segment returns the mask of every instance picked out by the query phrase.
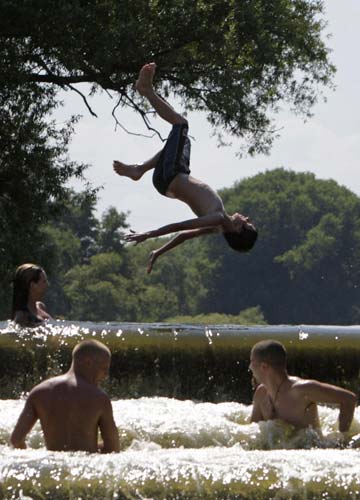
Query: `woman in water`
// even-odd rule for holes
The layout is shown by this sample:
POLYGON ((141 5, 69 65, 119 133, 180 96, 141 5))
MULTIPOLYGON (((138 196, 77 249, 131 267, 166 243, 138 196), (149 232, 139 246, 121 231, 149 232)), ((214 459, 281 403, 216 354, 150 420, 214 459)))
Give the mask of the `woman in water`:
POLYGON ((42 301, 48 286, 48 281, 45 271, 40 267, 30 263, 26 263, 17 268, 13 282, 13 302, 11 319, 22 326, 35 326, 47 319, 52 319, 46 310, 46 306, 42 301))

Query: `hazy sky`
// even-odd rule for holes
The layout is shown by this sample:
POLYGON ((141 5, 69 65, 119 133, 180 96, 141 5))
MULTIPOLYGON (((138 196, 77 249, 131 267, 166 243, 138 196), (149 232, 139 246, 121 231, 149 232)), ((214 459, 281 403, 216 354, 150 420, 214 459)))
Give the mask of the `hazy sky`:
MULTIPOLYGON (((327 32, 333 34, 327 44, 333 49, 331 59, 338 69, 335 78, 336 90, 327 92, 328 102, 316 105, 313 116, 306 124, 301 118, 291 115, 285 108, 275 120, 282 136, 275 142, 270 155, 239 160, 235 155, 241 145, 233 139, 233 146, 218 148, 216 137, 211 137, 211 129, 202 113, 193 113, 188 116, 191 134, 196 139, 192 145, 191 169, 194 176, 207 182, 214 188, 230 187, 234 182, 280 166, 297 171, 311 171, 319 178, 332 178, 360 195, 360 171, 358 159, 360 155, 360 71, 356 55, 360 42, 360 0, 325 0, 325 5, 328 24, 327 32)), ((122 211, 130 211, 129 222, 138 231, 155 228, 170 222, 192 217, 188 208, 180 202, 168 199, 158 194, 153 188, 149 172, 138 183, 115 175, 112 169, 113 158, 130 163, 142 162, 163 146, 157 137, 151 139, 129 135, 120 129, 114 130, 114 121, 111 114, 113 104, 105 94, 92 100, 92 105, 99 118, 95 118, 89 115, 83 105, 80 97, 69 92, 65 94, 65 107, 58 113, 58 118, 62 119, 72 113, 80 113, 84 115, 77 127, 70 150, 71 159, 91 164, 85 175, 94 186, 104 186, 99 194, 98 215, 111 205, 122 211)), ((118 114, 120 120, 130 131, 145 132, 141 119, 129 111, 120 110, 118 114)), ((166 135, 169 127, 157 119, 154 124, 166 135)), ((76 189, 82 189, 81 183, 72 183, 76 189)))

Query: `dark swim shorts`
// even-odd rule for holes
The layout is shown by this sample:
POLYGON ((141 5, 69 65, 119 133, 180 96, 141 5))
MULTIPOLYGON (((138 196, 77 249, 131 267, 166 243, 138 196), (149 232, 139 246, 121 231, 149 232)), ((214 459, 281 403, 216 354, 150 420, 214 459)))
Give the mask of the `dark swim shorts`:
POLYGON ((187 135, 188 131, 188 125, 184 123, 173 125, 172 129, 165 144, 155 168, 153 175, 153 184, 159 193, 165 196, 169 186, 178 173, 190 174, 190 170, 189 166, 190 160, 190 141, 187 135))

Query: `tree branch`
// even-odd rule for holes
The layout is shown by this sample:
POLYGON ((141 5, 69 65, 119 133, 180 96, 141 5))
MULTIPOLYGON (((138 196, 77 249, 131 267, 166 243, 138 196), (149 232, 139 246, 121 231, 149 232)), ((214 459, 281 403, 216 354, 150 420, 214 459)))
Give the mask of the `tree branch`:
POLYGON ((25 75, 25 80, 30 81, 41 83, 53 83, 58 85, 62 87, 70 84, 81 83, 92 83, 95 81, 89 75, 69 76, 61 76, 50 74, 47 75, 43 74, 39 74, 29 73, 25 75))
MULTIPOLYGON (((165 142, 166 139, 162 137, 159 131, 151 126, 149 121, 147 117, 147 113, 140 108, 126 93, 125 95, 126 99, 130 102, 130 106, 136 111, 140 114, 148 130, 152 131, 153 132, 159 137, 162 142, 165 142)), ((155 112, 150 112, 153 113, 155 112)))
POLYGON ((91 115, 95 117, 98 117, 98 115, 93 111, 88 102, 84 94, 80 91, 70 84, 66 85, 72 90, 79 94, 82 98, 91 115))
MULTIPOLYGON (((112 111, 112 116, 114 117, 115 123, 115 131, 117 126, 118 126, 123 130, 130 135, 139 136, 147 138, 153 138, 156 133, 159 136, 161 140, 163 140, 158 132, 154 129, 149 129, 154 131, 155 132, 151 135, 147 135, 139 133, 132 132, 127 129, 118 119, 116 115, 116 110, 120 105, 123 100, 123 94, 119 99, 117 103, 114 107, 112 111)), ((145 114, 145 112, 144 112, 138 108, 139 112, 145 114)), ((125 93, 125 97, 129 98, 125 93)))

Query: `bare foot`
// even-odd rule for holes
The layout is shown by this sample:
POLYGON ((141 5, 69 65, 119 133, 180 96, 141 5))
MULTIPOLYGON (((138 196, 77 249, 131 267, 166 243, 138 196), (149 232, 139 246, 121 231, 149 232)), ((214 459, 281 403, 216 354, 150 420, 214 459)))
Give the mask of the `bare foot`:
POLYGON ((128 165, 118 161, 114 161, 113 164, 113 168, 116 173, 121 176, 124 176, 130 178, 135 181, 139 180, 142 176, 143 172, 140 166, 138 165, 128 165))
POLYGON ((139 73, 139 77, 135 84, 135 88, 140 94, 145 96, 153 90, 153 78, 155 73, 156 67, 155 63, 144 64, 139 73))

